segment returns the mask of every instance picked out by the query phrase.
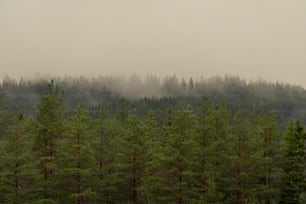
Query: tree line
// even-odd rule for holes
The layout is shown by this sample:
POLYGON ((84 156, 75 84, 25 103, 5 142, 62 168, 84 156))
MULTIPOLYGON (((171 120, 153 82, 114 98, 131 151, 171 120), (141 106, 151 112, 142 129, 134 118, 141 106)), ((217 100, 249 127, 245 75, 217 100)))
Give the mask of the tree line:
MULTIPOLYGON (((154 76, 148 76, 145 80, 133 75, 131 78, 111 76, 98 76, 93 78, 79 77, 58 77, 54 80, 65 92, 65 96, 64 105, 74 110, 81 101, 91 114, 97 114, 101 105, 105 107, 111 116, 115 115, 121 103, 121 98, 125 98, 127 105, 133 109, 139 115, 144 115, 147 108, 152 109, 157 115, 158 120, 164 120, 169 104, 175 109, 189 105, 194 112, 199 112, 203 96, 213 103, 219 103, 224 102, 230 110, 236 109, 237 104, 243 103, 249 111, 277 112, 277 116, 283 119, 292 118, 298 119, 306 123, 306 91, 302 86, 293 85, 277 82, 273 83, 262 80, 252 81, 247 81, 234 76, 215 77, 207 78, 202 77, 197 79, 189 78, 190 79, 179 78, 174 75, 161 78, 154 76)), ((13 109, 20 109, 26 114, 34 114, 37 110, 37 106, 44 91, 50 80, 43 77, 16 80, 9 77, 5 77, 0 84, 0 93, 5 93, 5 102, 13 109)))
POLYGON ((121 102, 114 116, 109 116, 107 108, 101 106, 97 115, 92 115, 84 105, 80 104, 68 112, 64 104, 64 95, 52 80, 40 98, 35 114, 25 115, 22 110, 10 111, 5 107, 3 96, 0 97, 0 175, 0 203, 134 203, 179 203, 234 203, 263 203, 267 204, 280 203, 306 203, 306 133, 303 124, 298 120, 292 120, 282 129, 276 115, 248 111, 244 105, 240 105, 235 111, 230 111, 224 103, 215 103, 203 100, 197 113, 187 106, 176 109, 170 106, 166 109, 164 120, 159 121, 154 110, 147 108, 144 114, 140 116, 131 111, 124 101, 121 102))

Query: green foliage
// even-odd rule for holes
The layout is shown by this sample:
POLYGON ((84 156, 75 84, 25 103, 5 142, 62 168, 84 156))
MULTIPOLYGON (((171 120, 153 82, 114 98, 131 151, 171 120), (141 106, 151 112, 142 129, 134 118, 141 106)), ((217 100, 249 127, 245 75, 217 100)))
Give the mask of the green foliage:
POLYGON ((122 195, 122 199, 127 201, 128 200, 132 203, 138 203, 142 199, 140 196, 140 189, 142 185, 144 170, 147 164, 149 157, 149 153, 148 149, 149 147, 148 138, 146 138, 145 129, 143 121, 134 116, 129 116, 125 121, 121 121, 120 124, 122 128, 121 136, 116 138, 116 148, 118 148, 115 157, 117 167, 116 170, 120 179, 118 185, 120 189, 122 195))
MULTIPOLYGON (((196 107, 202 111, 198 114, 190 108, 179 108, 172 106, 174 99, 170 98, 164 99, 154 105, 160 108, 155 112, 149 105, 144 107, 135 101, 132 105, 127 101, 122 100, 118 109, 117 104, 111 107, 101 106, 98 114, 93 114, 83 105, 79 105, 69 114, 65 114, 63 104, 63 95, 59 93, 56 85, 52 81, 40 100, 36 117, 21 114, 20 111, 12 112, 4 105, 0 104, 0 203, 132 203, 180 203, 263 203, 267 204, 284 203, 305 203, 306 163, 305 155, 306 145, 306 136, 303 124, 298 121, 290 122, 282 138, 282 124, 276 116, 250 112, 246 107, 227 107, 223 104, 205 102, 201 107, 196 107), (145 114, 138 114, 137 110, 145 112, 145 114), (117 114, 112 114, 116 108, 117 114), (166 120, 160 120, 165 116, 166 120)), ((188 84, 184 83, 183 87, 189 92, 185 95, 197 93, 198 84, 191 79, 188 84)), ((180 90, 172 86, 177 83, 176 77, 167 79, 167 89, 176 92, 180 90)), ((148 105, 153 101, 144 100, 148 105)), ((180 107, 186 107, 183 102, 180 107)))
POLYGON ((0 179, 1 190, 4 191, 4 195, 0 202, 5 203, 18 203, 29 202, 33 197, 34 192, 33 187, 35 183, 35 179, 36 173, 34 168, 35 162, 31 149, 33 141, 32 136, 28 129, 30 124, 29 121, 25 120, 21 113, 17 113, 14 117, 12 122, 5 136, 4 140, 1 140, 1 144, 0 165, 5 167, 1 172, 0 176, 1 180, 0 179))
POLYGON ((305 173, 306 165, 305 153, 306 147, 306 135, 305 130, 302 124, 298 121, 291 121, 288 126, 287 131, 286 129, 283 145, 283 159, 282 157, 284 174, 282 192, 281 198, 283 203, 301 203, 305 196, 306 184, 306 177, 305 173))
POLYGON ((180 111, 174 114, 173 114, 169 108, 168 118, 165 123, 162 135, 162 142, 154 156, 155 162, 158 168, 154 176, 154 188, 153 194, 154 202, 159 203, 187 203, 192 201, 195 197, 193 188, 194 176, 193 169, 195 166, 196 156, 194 151, 197 147, 195 140, 198 123, 196 118, 189 109, 180 111))
POLYGON ((59 95, 57 87, 52 80, 48 86, 48 90, 41 98, 41 100, 38 106, 38 112, 36 117, 37 121, 36 126, 36 133, 34 150, 38 161, 38 167, 40 175, 39 190, 39 194, 43 200, 44 199, 51 200, 55 201, 57 192, 54 191, 56 187, 56 180, 57 178, 53 175, 57 167, 55 159, 57 151, 58 143, 62 138, 65 130, 65 124, 63 109, 62 105, 63 99, 63 95, 59 95))
POLYGON ((256 141, 255 126, 253 126, 249 116, 244 108, 240 108, 240 110, 235 114, 232 127, 234 127, 228 144, 229 148, 228 152, 229 162, 228 171, 225 175, 227 176, 227 181, 225 187, 227 196, 227 200, 233 203, 244 203, 247 201, 256 201, 256 193, 257 175, 256 168, 258 167, 258 163, 260 159, 258 158, 256 141))
POLYGON ((0 139, 4 136, 9 127, 11 123, 12 118, 14 117, 7 107, 4 102, 4 95, 0 93, 0 139))
POLYGON ((229 184, 225 182, 227 177, 225 175, 229 173, 228 171, 229 159, 228 160, 229 153, 229 149, 231 130, 229 121, 230 115, 229 113, 224 105, 214 107, 208 104, 202 108, 204 108, 201 118, 201 128, 200 133, 198 139, 200 146, 200 156, 199 161, 201 161, 200 166, 199 179, 197 180, 202 182, 198 183, 199 189, 201 193, 201 201, 211 203, 216 203, 220 202, 225 199, 225 186, 229 184))
POLYGON ((259 191, 257 196, 259 200, 265 203, 277 203, 279 202, 281 178, 282 178, 281 159, 280 145, 281 139, 281 133, 276 120, 275 115, 272 114, 268 117, 261 117, 258 122, 257 133, 258 136, 257 141, 258 163, 256 170, 260 182, 258 182, 258 191, 259 191))
POLYGON ((57 164, 58 169, 57 170, 58 175, 61 179, 58 185, 62 190, 60 198, 60 203, 73 203, 71 202, 80 203, 89 202, 93 200, 96 194, 91 188, 91 182, 94 182, 93 175, 93 169, 95 166, 94 157, 94 153, 91 144, 93 140, 92 135, 92 123, 89 114, 82 105, 79 105, 76 110, 72 118, 69 122, 69 127, 66 134, 66 137, 61 140, 57 154, 58 155, 57 164))

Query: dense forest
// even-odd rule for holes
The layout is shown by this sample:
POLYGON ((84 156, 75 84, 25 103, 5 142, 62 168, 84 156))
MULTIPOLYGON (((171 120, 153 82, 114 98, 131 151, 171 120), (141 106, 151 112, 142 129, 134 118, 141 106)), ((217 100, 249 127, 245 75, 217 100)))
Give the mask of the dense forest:
MULTIPOLYGON (((138 115, 144 115, 147 109, 153 109, 159 121, 165 119, 168 106, 171 105, 176 111, 180 108, 189 106, 194 112, 199 112, 204 97, 213 103, 225 103, 230 111, 235 110, 238 104, 244 104, 249 112, 273 112, 286 124, 289 118, 294 119, 298 119, 306 123, 306 91, 302 86, 292 85, 277 82, 273 83, 262 80, 248 82, 238 77, 230 76, 206 78, 202 77, 198 79, 180 79, 174 75, 166 77, 161 79, 155 76, 149 76, 144 80, 135 75, 129 78, 114 76, 98 76, 94 78, 78 77, 55 77, 54 81, 59 85, 60 91, 64 91, 65 99, 62 104, 74 110, 80 102, 94 115, 98 113, 101 106, 104 106, 108 111, 110 116, 114 117, 124 97, 127 107, 138 115)), ((0 92, 5 94, 5 103, 12 109, 21 109, 26 115, 35 113, 41 96, 44 92, 51 78, 46 76, 37 78, 16 80, 6 76, 0 85, 0 92)))
POLYGON ((131 92, 133 86, 128 86, 122 82, 123 86, 117 90, 111 85, 103 85, 106 81, 117 82, 117 79, 105 78, 98 80, 76 79, 48 81, 44 80, 15 82, 7 79, 2 82, 0 102, 0 203, 117 203, 176 203, 180 204, 187 203, 226 203, 241 204, 306 203, 306 132, 297 110, 306 106, 303 102, 306 97, 305 91, 302 87, 262 82, 249 83, 234 77, 217 78, 196 82, 191 79, 187 82, 179 81, 175 76, 167 78, 162 82, 155 78, 158 83, 145 95, 144 88, 149 82, 144 83, 135 78, 135 92, 131 92))

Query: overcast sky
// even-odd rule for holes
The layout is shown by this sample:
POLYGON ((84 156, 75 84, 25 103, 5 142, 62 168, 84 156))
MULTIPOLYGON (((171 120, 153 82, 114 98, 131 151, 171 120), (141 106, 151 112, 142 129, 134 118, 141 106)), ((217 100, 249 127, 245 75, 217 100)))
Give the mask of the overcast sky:
POLYGON ((36 75, 36 73, 58 75, 82 75, 93 76, 103 74, 120 74, 127 75, 136 74, 143 76, 154 74, 161 76, 175 73, 180 77, 197 77, 201 75, 205 77, 228 74, 237 75, 247 79, 254 79, 263 78, 268 80, 286 82, 306 86, 306 0, 301 0, 0 0, 0 78, 6 74, 15 77, 36 75))

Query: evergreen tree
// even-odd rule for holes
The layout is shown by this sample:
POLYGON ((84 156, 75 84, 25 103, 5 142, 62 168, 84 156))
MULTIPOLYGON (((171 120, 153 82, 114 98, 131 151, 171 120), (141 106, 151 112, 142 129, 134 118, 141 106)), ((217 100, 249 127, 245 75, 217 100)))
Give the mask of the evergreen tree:
POLYGON ((1 171, 0 180, 1 189, 4 190, 5 194, 1 199, 1 203, 23 203, 31 201, 33 198, 33 189, 35 180, 34 179, 35 175, 34 162, 33 154, 31 150, 33 141, 32 135, 30 135, 31 131, 29 130, 31 124, 29 120, 24 119, 24 117, 21 113, 17 113, 14 117, 5 137, 1 142, 1 155, 0 166, 6 167, 1 171))
POLYGON ((196 141, 199 146, 197 154, 197 166, 195 170, 196 177, 195 182, 196 191, 199 195, 199 201, 203 203, 207 203, 210 196, 207 194, 209 194, 208 189, 209 189, 208 176, 208 171, 207 167, 209 159, 209 154, 211 155, 210 149, 210 145, 214 142, 214 138, 210 137, 212 135, 208 134, 209 130, 209 124, 206 123, 209 121, 209 117, 211 117, 213 112, 213 108, 211 104, 204 99, 201 108, 201 112, 198 118, 199 122, 199 128, 197 136, 196 141))
POLYGON ((144 140, 146 140, 147 152, 147 157, 143 172, 142 185, 140 189, 140 195, 142 203, 154 203, 155 199, 158 194, 160 186, 159 183, 159 177, 158 170, 159 172, 158 158, 160 153, 161 143, 159 132, 159 128, 156 119, 155 113, 151 110, 149 110, 146 115, 144 119, 144 140))
MULTIPOLYGON (((11 124, 12 119, 12 115, 5 105, 4 104, 4 94, 0 93, 0 153, 3 151, 6 137, 7 136, 7 132, 11 124)), ((0 202, 4 202, 3 201, 5 198, 5 188, 3 189, 1 185, 0 190, 0 202)), ((3 171, 5 171, 5 166, 0 162, 0 172, 2 172, 3 171)), ((0 179, 1 181, 2 177, 1 173, 0 174, 0 179)))
POLYGON ((91 146, 91 142, 93 141, 92 132, 92 125, 90 116, 87 110, 81 105, 79 105, 72 119, 66 136, 61 142, 60 146, 60 150, 58 153, 58 163, 59 168, 58 172, 61 179, 61 188, 63 192, 59 192, 62 194, 60 201, 60 203, 70 203, 74 202, 78 204, 90 202, 94 201, 95 193, 92 188, 93 177, 94 159, 94 155, 93 150, 91 146))
POLYGON ((282 174, 280 163, 280 148, 281 134, 274 114, 270 114, 270 116, 266 118, 262 117, 259 120, 258 129, 257 127, 258 140, 257 145, 259 149, 259 153, 260 159, 259 164, 256 169, 255 169, 259 178, 258 184, 258 199, 266 204, 279 203, 280 186, 281 178, 281 172, 282 174))
POLYGON ((194 94, 195 88, 194 82, 192 76, 189 81, 188 88, 188 95, 191 96, 194 94))
POLYGON ((99 203, 120 203, 124 202, 128 200, 126 191, 125 193, 122 187, 126 187, 125 179, 121 176, 125 174, 122 171, 122 156, 123 158, 122 152, 125 147, 124 138, 125 129, 123 125, 126 121, 121 122, 116 119, 106 119, 106 112, 102 109, 98 117, 95 121, 94 136, 93 143, 93 147, 95 158, 97 165, 94 166, 95 178, 96 178, 93 183, 95 187, 97 195, 96 200, 99 203))
POLYGON ((124 201, 128 201, 131 203, 139 203, 141 200, 140 193, 142 186, 142 182, 144 175, 144 170, 146 165, 148 161, 148 141, 145 134, 145 130, 144 126, 143 121, 135 116, 129 116, 126 120, 121 122, 122 127, 123 127, 121 136, 116 138, 116 158, 117 170, 119 181, 119 187, 122 197, 121 199, 124 201))
POLYGON ((184 78, 183 78, 180 86, 181 92, 183 96, 186 96, 187 94, 187 84, 184 78))
POLYGON ((11 123, 11 121, 13 117, 12 113, 11 113, 6 105, 5 106, 4 99, 4 94, 1 94, 0 92, 0 141, 5 134, 9 127, 11 123))
POLYGON ((97 194, 97 203, 112 203, 116 201, 118 196, 119 191, 115 188, 117 184, 118 178, 116 173, 114 173, 115 166, 116 166, 114 158, 116 146, 115 139, 116 141, 116 136, 121 137, 122 130, 120 124, 116 120, 112 120, 107 118, 107 111, 103 106, 99 112, 98 116, 94 122, 94 131, 93 148, 97 165, 95 171, 96 179, 95 186, 97 194))
POLYGON ((301 199, 305 198, 306 182, 306 177, 305 173, 306 165, 305 155, 306 145, 306 135, 305 130, 302 124, 298 121, 291 121, 288 126, 285 135, 283 147, 282 152, 283 150, 283 166, 284 176, 282 180, 283 182, 281 199, 281 203, 288 204, 298 203, 302 203, 301 199))
POLYGON ((229 148, 231 131, 230 120, 229 122, 230 115, 227 109, 224 105, 214 106, 209 104, 203 107, 204 111, 202 114, 200 122, 200 133, 198 136, 197 140, 200 147, 198 155, 198 165, 197 172, 198 178, 196 181, 197 190, 200 194, 201 201, 205 203, 219 203, 224 201, 226 196, 226 185, 228 185, 227 176, 228 178, 229 154, 229 148))
POLYGON ((58 142, 63 138, 65 127, 64 122, 65 124, 63 109, 62 105, 63 99, 63 95, 58 94, 58 88, 52 80, 48 87, 47 92, 41 97, 41 101, 38 105, 38 112, 36 117, 37 123, 37 133, 36 133, 34 150, 39 163, 37 167, 40 173, 39 180, 40 180, 38 188, 39 194, 39 201, 45 203, 51 203, 56 202, 57 198, 56 185, 56 178, 54 175, 54 171, 57 169, 55 159, 58 146, 58 142))
POLYGON ((225 175, 227 182, 223 185, 226 190, 226 198, 227 202, 240 204, 247 203, 257 203, 256 193, 257 175, 257 171, 258 163, 260 159, 258 156, 258 151, 256 141, 256 131, 255 127, 252 123, 250 116, 242 106, 239 111, 235 115, 233 121, 233 130, 230 136, 228 145, 230 148, 228 152, 228 158, 229 162, 228 169, 228 173, 225 175))
POLYGON ((164 144, 161 149, 161 154, 159 160, 160 164, 161 188, 161 192, 158 196, 156 203, 186 203, 193 202, 196 197, 193 192, 194 190, 194 177, 193 170, 195 166, 196 158, 195 154, 197 146, 196 139, 197 129, 198 125, 196 117, 195 117, 188 108, 187 110, 181 110, 177 113, 173 115, 169 115, 165 125, 163 134, 164 140, 164 144))
POLYGON ((121 122, 126 121, 128 116, 128 110, 126 101, 123 99, 121 99, 119 107, 117 111, 117 115, 116 116, 117 120, 121 122))

